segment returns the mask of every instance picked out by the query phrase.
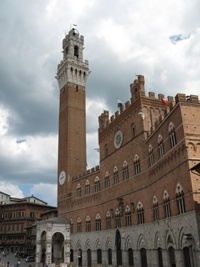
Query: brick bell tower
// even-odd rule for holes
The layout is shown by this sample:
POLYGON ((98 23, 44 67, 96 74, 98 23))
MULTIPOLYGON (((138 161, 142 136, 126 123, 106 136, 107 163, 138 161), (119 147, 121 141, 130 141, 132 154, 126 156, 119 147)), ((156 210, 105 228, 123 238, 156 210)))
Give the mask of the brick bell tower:
POLYGON ((78 30, 72 28, 63 40, 63 59, 57 67, 57 76, 60 92, 59 121, 59 131, 58 154, 58 215, 62 215, 66 207, 66 201, 70 196, 71 176, 86 171, 86 122, 85 91, 86 83, 89 72, 89 67, 87 59, 83 63, 84 36, 79 36, 78 30))

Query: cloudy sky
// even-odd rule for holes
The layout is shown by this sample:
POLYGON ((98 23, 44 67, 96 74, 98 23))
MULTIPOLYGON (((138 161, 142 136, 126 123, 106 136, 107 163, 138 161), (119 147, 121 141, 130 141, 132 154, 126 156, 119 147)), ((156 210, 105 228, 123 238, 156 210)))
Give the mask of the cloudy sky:
POLYGON ((97 134, 98 130, 98 117, 104 109, 109 110, 111 116, 117 109, 117 101, 118 97, 123 103, 130 99, 129 85, 136 78, 136 74, 141 74, 145 76, 146 86, 146 96, 149 91, 154 91, 156 95, 163 92, 165 96, 174 96, 179 93, 200 95, 200 23, 199 16, 200 0, 170 0, 166 1, 158 0, 69 0, 0 0, 0 156, 0 190, 15 197, 26 197, 32 194, 52 205, 57 206, 57 160, 59 91, 56 79, 57 64, 62 60, 62 40, 75 23, 80 34, 85 36, 84 59, 88 59, 91 72, 87 84, 87 152, 89 168, 98 165, 99 161, 97 150, 98 144, 97 134))

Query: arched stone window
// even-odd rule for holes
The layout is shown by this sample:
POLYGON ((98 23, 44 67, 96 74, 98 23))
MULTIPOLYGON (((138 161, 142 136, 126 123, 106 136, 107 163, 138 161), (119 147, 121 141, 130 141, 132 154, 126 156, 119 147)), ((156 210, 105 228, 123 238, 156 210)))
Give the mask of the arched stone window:
POLYGON ((184 193, 181 185, 178 183, 176 187, 176 195, 177 203, 179 211, 179 214, 181 214, 185 213, 185 206, 184 193))
POLYGON ((140 160, 138 155, 136 154, 134 158, 134 167, 135 175, 139 174, 141 171, 140 164, 140 160))
POLYGON ((110 186, 110 181, 109 174, 107 171, 105 174, 105 188, 109 188, 110 186))
POLYGON ((129 170, 128 165, 126 161, 124 161, 123 166, 123 179, 125 180, 129 178, 129 170))
POLYGON ((85 184, 85 194, 88 195, 90 194, 90 183, 88 179, 85 184))
POLYGON ((115 166, 113 170, 113 174, 114 184, 118 184, 119 182, 119 176, 117 167, 115 166))
POLYGON ((77 197, 81 197, 81 187, 80 183, 78 183, 76 189, 77 197))
POLYGON ((163 140, 162 135, 159 134, 158 139, 158 145, 159 157, 162 158, 163 157, 165 153, 164 152, 164 144, 163 140))
POLYGON ((158 221, 159 219, 159 208, 158 201, 156 196, 154 196, 153 199, 153 205, 154 217, 154 221, 158 221))
POLYGON ((86 220, 86 232, 91 232, 91 221, 89 215, 87 215, 86 220))
POLYGON ((141 201, 139 201, 137 206, 137 210, 138 224, 144 224, 144 209, 142 204, 141 201))
POLYGON ((165 190, 163 194, 164 204, 165 213, 165 217, 167 218, 171 217, 171 212, 170 199, 167 191, 165 190))
POLYGON ((150 165, 151 167, 154 163, 154 157, 153 148, 151 144, 149 146, 149 159, 150 165))
POLYGON ((169 130, 169 134, 171 147, 172 149, 175 145, 176 146, 177 143, 176 138, 176 133, 174 124, 171 122, 170 121, 168 132, 169 130))
POLYGON ((101 218, 99 214, 97 214, 95 219, 96 227, 96 231, 101 231, 101 218))
POLYGON ((95 192, 99 192, 100 190, 100 180, 98 176, 96 176, 95 179, 94 184, 95 188, 95 192))

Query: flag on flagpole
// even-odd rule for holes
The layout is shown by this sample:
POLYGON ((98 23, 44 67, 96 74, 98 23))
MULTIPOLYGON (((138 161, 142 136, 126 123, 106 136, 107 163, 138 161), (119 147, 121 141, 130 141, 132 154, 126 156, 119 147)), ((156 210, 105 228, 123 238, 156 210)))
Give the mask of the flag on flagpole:
POLYGON ((118 105, 118 109, 119 108, 123 107, 123 105, 121 101, 121 100, 118 99, 117 101, 118 105))
POLYGON ((162 97, 161 102, 162 100, 162 105, 168 105, 169 104, 167 100, 162 97))

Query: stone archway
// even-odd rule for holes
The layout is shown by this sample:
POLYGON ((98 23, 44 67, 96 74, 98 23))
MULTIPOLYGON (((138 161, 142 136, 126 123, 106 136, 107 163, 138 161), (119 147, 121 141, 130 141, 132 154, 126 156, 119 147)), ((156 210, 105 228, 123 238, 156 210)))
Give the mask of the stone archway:
POLYGON ((59 218, 51 218, 47 220, 38 222, 37 224, 36 247, 36 266, 40 266, 46 264, 50 267, 60 266, 65 267, 70 264, 70 220, 63 218, 59 218))

